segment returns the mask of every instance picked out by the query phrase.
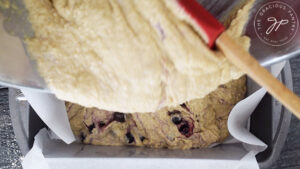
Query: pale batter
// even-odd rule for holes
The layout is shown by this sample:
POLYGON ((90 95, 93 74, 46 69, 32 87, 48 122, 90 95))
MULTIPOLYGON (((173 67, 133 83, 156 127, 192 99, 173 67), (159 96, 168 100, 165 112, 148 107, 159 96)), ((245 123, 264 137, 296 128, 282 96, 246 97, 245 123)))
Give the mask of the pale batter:
MULTIPOLYGON (((214 90, 220 85, 240 77, 243 73, 230 63, 221 53, 209 49, 203 42, 175 0, 92 0, 88 1, 80 0, 24 0, 29 12, 29 18, 36 35, 26 41, 31 55, 37 62, 38 70, 45 79, 51 90, 61 99, 80 104, 87 107, 96 107, 107 110, 126 112, 153 112, 165 106, 174 106, 196 98, 201 98, 214 90)), ((249 46, 249 39, 241 36, 243 26, 248 18, 249 3, 238 15, 229 28, 228 32, 247 50, 249 46)))

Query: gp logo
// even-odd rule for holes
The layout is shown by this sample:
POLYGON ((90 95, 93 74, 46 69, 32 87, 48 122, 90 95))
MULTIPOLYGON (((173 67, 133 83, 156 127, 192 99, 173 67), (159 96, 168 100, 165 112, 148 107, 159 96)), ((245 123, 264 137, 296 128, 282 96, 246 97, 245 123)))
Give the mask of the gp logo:
POLYGON ((261 41, 268 45, 273 46, 280 46, 290 43, 297 33, 299 25, 299 22, 297 14, 291 6, 286 3, 279 1, 274 1, 265 4, 258 10, 255 16, 254 23, 255 32, 261 41))

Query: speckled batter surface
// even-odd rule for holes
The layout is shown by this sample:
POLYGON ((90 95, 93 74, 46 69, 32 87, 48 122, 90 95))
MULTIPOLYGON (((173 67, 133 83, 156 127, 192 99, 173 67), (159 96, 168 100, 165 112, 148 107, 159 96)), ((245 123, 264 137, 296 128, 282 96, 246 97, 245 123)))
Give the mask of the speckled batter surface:
MULTIPOLYGON (((185 13, 176 0, 107 0, 93 1, 71 0, 24 0, 35 35, 27 39, 26 43, 30 54, 37 62, 38 70, 58 98, 82 105, 86 107, 93 107, 113 111, 120 111, 128 113, 137 112, 153 112, 167 106, 174 106, 190 100, 203 97, 214 90, 220 85, 241 77, 243 73, 228 61, 221 52, 208 48, 199 33, 199 29, 190 17, 185 13)), ((227 31, 243 48, 248 49, 250 40, 242 34, 244 26, 248 18, 248 12, 254 0, 249 0, 248 4, 239 11, 227 31)))
POLYGON ((243 78, 229 82, 225 85, 221 85, 218 89, 201 99, 196 99, 174 107, 164 108, 156 112, 150 113, 139 113, 125 114, 120 112, 116 112, 101 110, 94 108, 85 108, 76 104, 67 103, 66 105, 72 129, 74 133, 82 142, 86 144, 119 146, 120 145, 129 145, 142 146, 156 148, 187 149, 194 148, 207 147, 213 143, 221 142, 228 136, 227 121, 229 113, 234 105, 244 97, 246 91, 245 76, 243 78))

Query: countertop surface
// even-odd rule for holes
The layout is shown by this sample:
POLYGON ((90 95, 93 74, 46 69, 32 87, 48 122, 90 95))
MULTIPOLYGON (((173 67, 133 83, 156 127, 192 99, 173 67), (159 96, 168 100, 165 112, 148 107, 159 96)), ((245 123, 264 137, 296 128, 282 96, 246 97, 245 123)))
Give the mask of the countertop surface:
MULTIPOLYGON (((8 89, 6 88, 0 87, 0 169, 17 169, 22 168, 20 162, 23 157, 22 156, 18 146, 15 138, 11 121, 9 114, 8 97, 8 89)), ((279 158, 276 162, 270 169, 300 169, 300 143, 299 145, 300 137, 300 121, 293 116, 291 122, 289 133, 283 149, 279 158)), ((300 57, 292 59, 290 62, 292 69, 293 75, 294 91, 300 96, 300 57)))

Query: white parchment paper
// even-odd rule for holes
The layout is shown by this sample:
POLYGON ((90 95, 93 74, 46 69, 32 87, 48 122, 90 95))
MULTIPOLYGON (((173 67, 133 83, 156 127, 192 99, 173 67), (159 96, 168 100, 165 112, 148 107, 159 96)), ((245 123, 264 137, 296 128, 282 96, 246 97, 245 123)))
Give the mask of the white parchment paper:
MULTIPOLYGON (((259 169, 255 156, 256 154, 266 149, 267 145, 249 132, 247 125, 250 116, 258 104, 266 93, 265 89, 261 89, 255 90, 249 86, 250 91, 250 95, 236 105, 231 112, 228 121, 228 129, 234 140, 230 140, 226 145, 220 145, 213 148, 202 150, 191 150, 187 151, 175 150, 161 150, 121 147, 110 147, 83 145, 78 143, 74 143, 67 145, 75 139, 70 127, 65 108, 64 103, 51 94, 40 93, 29 89, 22 89, 22 91, 29 102, 34 109, 41 118, 49 127, 62 141, 51 139, 48 131, 44 128, 36 135, 33 147, 25 157, 22 164, 24 169, 42 168, 47 169, 90 169, 91 167, 116 169, 129 168, 149 169, 156 168, 183 168, 220 169, 259 169)), ((285 61, 276 65, 272 66, 271 71, 274 76, 278 76, 285 64, 285 61)))
MULTIPOLYGON (((255 158, 256 154, 264 150, 266 146, 263 142, 249 132, 247 125, 250 116, 266 92, 264 89, 258 89, 252 86, 248 86, 249 96, 240 102, 235 106, 230 114, 228 121, 228 129, 233 138, 229 140, 224 144, 208 149, 199 149, 184 151, 179 150, 151 149, 120 147, 109 147, 84 145, 76 143, 71 143, 76 139, 72 133, 63 101, 58 100, 54 95, 39 92, 25 88, 21 89, 23 93, 39 116, 51 130, 42 129, 36 136, 34 144, 32 148, 25 157, 22 163, 24 169, 82 169, 101 168, 120 169, 131 168, 148 169, 159 168, 166 169, 170 168, 174 169, 178 168, 217 169, 257 169, 259 168, 255 158)), ((6 35, 5 29, 0 29, 0 38, 4 39, 0 43, 0 61, 11 64, 0 67, 0 71, 2 76, 9 74, 19 78, 25 77, 28 79, 34 75, 31 71, 31 66, 29 62, 22 61, 26 58, 20 39, 6 35), (21 62, 22 69, 19 64, 13 64, 21 62)), ((271 71, 274 76, 278 76, 285 63, 282 63, 272 66, 271 71)), ((1 14, 0 16, 0 22, 2 25, 1 14)))

